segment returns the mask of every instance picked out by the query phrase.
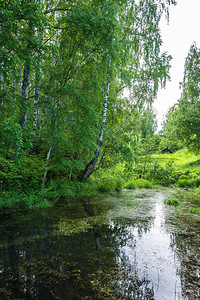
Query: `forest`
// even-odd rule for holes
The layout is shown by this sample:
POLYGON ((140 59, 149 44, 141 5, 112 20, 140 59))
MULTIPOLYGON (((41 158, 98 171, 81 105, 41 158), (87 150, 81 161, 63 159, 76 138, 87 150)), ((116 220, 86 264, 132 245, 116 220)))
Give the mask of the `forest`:
POLYGON ((199 119, 200 105, 200 50, 194 42, 190 48, 185 63, 183 78, 181 85, 182 94, 176 105, 170 108, 161 131, 157 132, 156 117, 152 108, 159 87, 163 87, 170 78, 170 54, 160 52, 162 40, 158 23, 163 15, 168 18, 170 4, 175 5, 175 0, 162 1, 100 0, 73 1, 55 0, 0 0, 0 7, 0 175, 0 207, 43 207, 50 206, 62 195, 70 197, 88 195, 126 188, 165 186, 173 185, 191 189, 200 194, 200 163, 198 157, 200 146, 200 123, 199 119), (170 149, 171 154, 158 154, 163 149, 170 149))
POLYGON ((171 0, 0 0, 0 227, 0 299, 55 300, 104 300, 117 299, 121 300, 200 299, 200 157, 200 49, 195 41, 189 46, 182 77, 180 98, 174 106, 169 109, 159 132, 153 104, 161 87, 165 88, 170 78, 171 54, 163 50, 161 31, 159 25, 162 18, 168 23, 171 11, 178 2, 171 0))

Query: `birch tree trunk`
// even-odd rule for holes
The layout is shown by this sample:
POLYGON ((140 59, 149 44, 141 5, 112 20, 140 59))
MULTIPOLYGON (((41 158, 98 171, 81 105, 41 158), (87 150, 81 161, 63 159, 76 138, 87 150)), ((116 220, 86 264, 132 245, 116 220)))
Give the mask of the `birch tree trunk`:
POLYGON ((43 122, 46 108, 45 107, 44 105, 41 118, 40 122, 39 131, 38 139, 39 138, 40 140, 42 130, 43 122))
MULTIPOLYGON (((1 102, 2 108, 4 104, 3 97, 3 66, 2 53, 1 55, 3 48, 3 46, 1 46, 0 51, 1 52, 0 55, 0 89, 2 96, 1 102)), ((2 27, 0 24, 0 31, 2 35, 2 27)))
POLYGON ((22 88, 22 94, 21 92, 22 97, 22 101, 20 115, 20 119, 19 123, 22 128, 24 127, 27 120, 27 108, 29 92, 29 84, 30 72, 30 68, 28 64, 26 63, 24 67, 23 75, 22 88))
POLYGON ((52 149, 52 144, 54 133, 56 129, 57 123, 57 112, 60 99, 58 98, 56 99, 55 108, 55 112, 52 114, 54 115, 53 118, 53 123, 54 121, 53 128, 51 134, 50 142, 49 145, 49 149, 47 155, 46 161, 45 170, 42 182, 42 186, 45 186, 46 176, 47 178, 48 167, 50 159, 50 157, 52 149))
POLYGON ((0 89, 2 96, 1 102, 2 108, 4 106, 3 95, 3 62, 0 61, 0 89))
POLYGON ((50 140, 50 144, 49 149, 47 155, 46 161, 45 170, 42 182, 42 186, 46 185, 45 184, 46 179, 47 175, 49 162, 52 149, 52 143, 53 135, 52 133, 50 140))
MULTIPOLYGON (((39 110, 38 104, 39 102, 40 91, 41 75, 41 62, 42 58, 41 55, 41 50, 40 50, 37 55, 37 64, 35 70, 35 80, 34 95, 34 99, 33 106, 34 104, 33 119, 33 130, 35 134, 36 132, 38 120, 39 110)), ((43 27, 41 31, 39 34, 40 45, 43 41, 43 27)), ((39 3, 41 3, 41 0, 38 0, 39 3)))
POLYGON ((39 107, 38 107, 40 91, 40 83, 41 75, 40 77, 41 71, 41 58, 39 55, 38 60, 38 66, 36 67, 35 74, 35 80, 34 95, 33 106, 34 104, 33 117, 33 129, 34 133, 36 133, 37 123, 38 123, 39 107))
MULTIPOLYGON (((22 128, 24 127, 27 120, 27 109, 29 94, 29 90, 30 72, 30 63, 32 51, 32 48, 29 41, 27 43, 27 48, 26 50, 28 54, 28 59, 25 63, 24 69, 23 71, 22 90, 22 94, 21 92, 22 97, 22 101, 20 111, 20 119, 19 123, 22 128)), ((28 27, 29 29, 28 34, 34 35, 34 30, 33 25, 31 21, 28 22, 28 27)))
POLYGON ((111 60, 110 58, 108 65, 107 77, 106 90, 104 100, 103 112, 102 117, 102 123, 99 138, 98 142, 98 146, 95 152, 94 158, 93 158, 85 168, 81 175, 80 174, 79 179, 84 179, 89 178, 92 173, 94 172, 94 168, 98 160, 103 142, 104 129, 105 129, 107 113, 108 99, 109 92, 110 86, 110 72, 111 64, 111 60))

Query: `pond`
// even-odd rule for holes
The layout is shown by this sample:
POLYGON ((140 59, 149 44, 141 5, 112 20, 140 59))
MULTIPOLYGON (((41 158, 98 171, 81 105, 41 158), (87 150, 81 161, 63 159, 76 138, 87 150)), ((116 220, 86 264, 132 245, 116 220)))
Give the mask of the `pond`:
POLYGON ((192 214, 188 212, 189 203, 183 203, 177 208, 166 205, 163 200, 173 196, 173 190, 167 189, 165 190, 125 190, 111 194, 73 200, 63 198, 52 208, 2 213, 0 229, 1 234, 0 257, 0 299, 75 299, 134 299, 138 300, 149 299, 165 300, 178 299, 200 299, 200 219, 199 214, 192 214))

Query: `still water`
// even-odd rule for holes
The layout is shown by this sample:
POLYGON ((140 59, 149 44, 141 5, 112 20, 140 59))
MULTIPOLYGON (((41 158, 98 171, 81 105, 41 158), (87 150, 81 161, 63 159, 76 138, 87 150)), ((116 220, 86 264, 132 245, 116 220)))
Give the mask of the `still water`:
POLYGON ((199 215, 188 214, 188 203, 183 203, 178 209, 164 204, 163 200, 173 196, 173 190, 150 190, 129 191, 125 190, 117 193, 73 200, 61 199, 54 208, 2 213, 0 229, 1 242, 0 247, 0 299, 64 299, 68 300, 89 299, 126 299, 187 300, 200 299, 200 220, 199 215))

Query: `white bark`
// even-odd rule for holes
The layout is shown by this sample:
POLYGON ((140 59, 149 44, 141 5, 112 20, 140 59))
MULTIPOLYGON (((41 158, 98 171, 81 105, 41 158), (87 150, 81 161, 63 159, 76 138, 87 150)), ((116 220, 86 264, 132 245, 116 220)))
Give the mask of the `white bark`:
MULTIPOLYGON (((4 63, 0 62, 0 87, 1 93, 3 93, 3 64, 4 63)), ((1 104, 3 108, 4 105, 3 96, 2 94, 2 96, 1 104)))
POLYGON ((45 168, 45 172, 43 177, 42 186, 46 185, 45 184, 46 179, 48 170, 49 160, 50 162, 50 157, 52 149, 52 141, 53 135, 52 135, 50 140, 50 144, 49 149, 47 155, 45 168))
POLYGON ((13 100, 15 100, 16 90, 16 78, 15 71, 14 69, 13 80, 13 94, 12 92, 13 96, 13 100))
POLYGON ((52 149, 52 142, 54 134, 55 128, 56 130, 57 122, 57 112, 59 104, 60 98, 59 100, 59 96, 56 100, 55 105, 54 118, 54 122, 52 131, 50 140, 49 149, 47 155, 46 161, 45 172, 43 177, 42 186, 46 185, 45 184, 46 179, 48 170, 49 160, 50 162, 50 157, 52 149))
POLYGON ((29 92, 29 83, 30 73, 30 69, 27 63, 24 67, 23 77, 22 86, 22 100, 21 111, 20 122, 19 122, 21 127, 24 127, 27 120, 27 108, 29 92))
MULTIPOLYGON (((3 61, 4 60, 0 59, 0 90, 2 94, 3 92, 3 61)), ((3 98, 3 94, 2 97, 1 104, 3 108, 4 103, 3 98)), ((3 47, 2 45, 0 50, 1 50, 2 53, 3 47)), ((2 31, 2 28, 0 24, 0 31, 2 31)))
MULTIPOLYGON (((35 70, 35 75, 34 92, 34 103, 33 120, 33 131, 36 132, 38 120, 39 112, 39 106, 38 108, 40 93, 41 73, 41 64, 42 56, 41 58, 41 53, 39 50, 39 53, 37 55, 37 64, 35 70)), ((41 45, 43 41, 43 28, 39 34, 39 38, 41 45)), ((41 0, 39 0, 39 3, 41 3, 41 0)))
POLYGON ((3 91, 3 64, 4 63, 0 62, 0 90, 3 91))
POLYGON ((38 61, 38 65, 35 71, 35 75, 34 92, 34 98, 33 103, 34 107, 33 116, 33 131, 36 132, 37 125, 38 121, 39 110, 38 103, 39 103, 40 89, 39 84, 40 86, 40 81, 41 75, 40 77, 41 69, 41 59, 39 56, 38 61))
POLYGON ((86 167, 81 178, 82 179, 88 178, 93 172, 94 170, 94 168, 98 160, 100 153, 103 141, 104 129, 105 129, 107 113, 108 99, 109 92, 110 88, 110 72, 111 64, 111 60, 110 58, 108 65, 107 79, 105 96, 104 98, 104 102, 102 118, 102 124, 99 137, 99 144, 97 149, 96 149, 94 158, 92 159, 86 167))
POLYGON ((23 78, 22 73, 23 73, 22 69, 22 65, 20 65, 20 77, 19 88, 21 92, 22 90, 22 80, 23 78))
POLYGON ((45 113, 45 106, 43 109, 41 120, 40 122, 39 133, 38 137, 40 138, 41 136, 41 132, 43 124, 44 117, 45 113))

